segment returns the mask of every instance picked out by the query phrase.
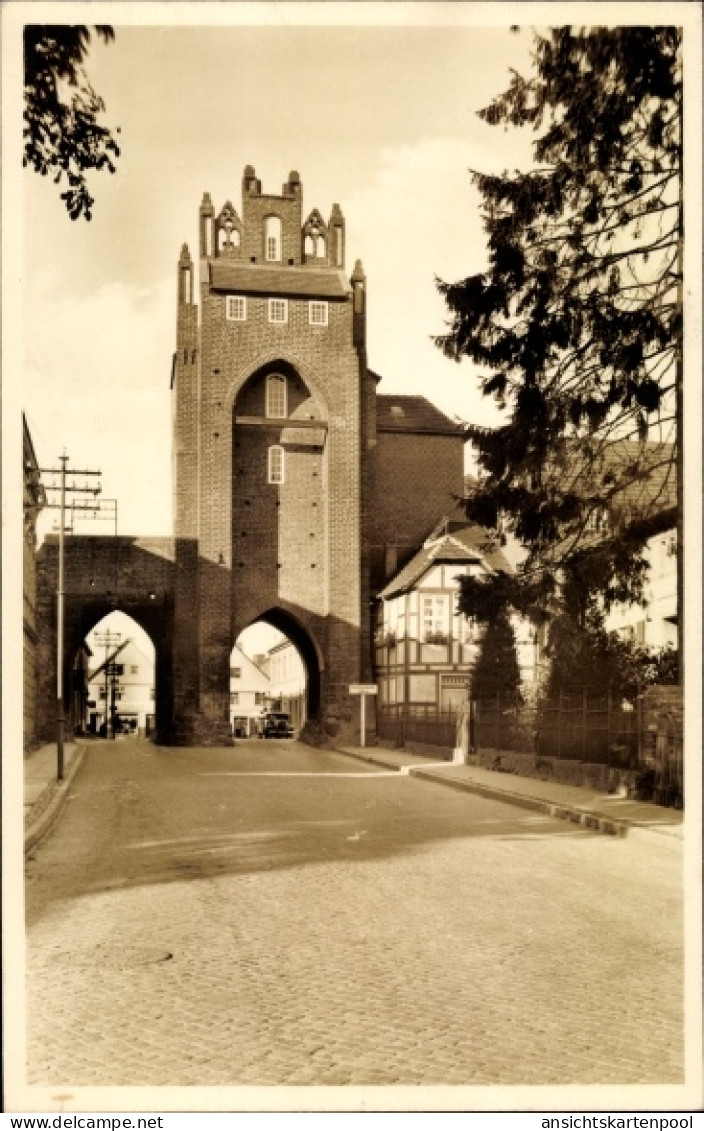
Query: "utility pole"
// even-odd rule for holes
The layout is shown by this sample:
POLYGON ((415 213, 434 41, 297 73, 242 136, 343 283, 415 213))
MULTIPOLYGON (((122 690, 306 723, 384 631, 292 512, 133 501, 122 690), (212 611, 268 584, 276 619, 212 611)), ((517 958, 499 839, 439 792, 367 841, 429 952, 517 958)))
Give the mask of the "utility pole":
POLYGON ((115 738, 114 716, 115 710, 115 664, 113 655, 113 662, 109 662, 109 653, 111 648, 117 646, 121 640, 121 633, 108 630, 101 633, 95 633, 94 638, 96 645, 105 647, 105 661, 104 665, 105 687, 105 715, 106 737, 110 737, 110 730, 112 727, 112 738, 115 738))
POLYGON ((54 483, 50 486, 45 486, 46 491, 59 492, 59 502, 46 503, 48 509, 60 509, 59 538, 59 570, 57 600, 57 780, 62 781, 64 777, 64 731, 65 727, 63 654, 64 650, 65 583, 64 542, 66 515, 66 493, 98 496, 101 491, 101 486, 89 487, 87 483, 83 486, 77 486, 75 480, 75 476, 101 476, 101 471, 71 469, 72 483, 66 484, 68 457, 64 449, 64 454, 59 457, 60 468, 38 468, 39 475, 53 475, 54 483), (58 474, 61 483, 56 487, 55 478, 58 474))

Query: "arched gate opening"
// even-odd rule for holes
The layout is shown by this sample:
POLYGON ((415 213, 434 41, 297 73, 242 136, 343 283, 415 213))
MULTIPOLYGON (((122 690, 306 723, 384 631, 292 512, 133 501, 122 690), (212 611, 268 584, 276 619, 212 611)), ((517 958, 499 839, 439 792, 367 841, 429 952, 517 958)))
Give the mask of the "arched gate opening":
POLYGON ((252 737, 261 734, 268 713, 277 712, 285 715, 294 735, 298 736, 306 723, 320 717, 321 691, 321 666, 320 653, 309 633, 294 616, 281 609, 270 609, 239 633, 231 655, 230 682, 230 716, 235 738, 252 737))

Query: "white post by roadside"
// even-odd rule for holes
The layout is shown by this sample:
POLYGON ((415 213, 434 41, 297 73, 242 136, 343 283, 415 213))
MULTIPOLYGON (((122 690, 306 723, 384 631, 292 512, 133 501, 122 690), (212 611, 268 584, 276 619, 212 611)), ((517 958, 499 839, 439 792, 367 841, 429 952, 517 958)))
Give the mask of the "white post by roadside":
POLYGON ((360 744, 361 748, 365 748, 366 742, 366 695, 376 695, 378 692, 378 685, 374 684, 353 684, 349 686, 349 694, 360 696, 360 744))

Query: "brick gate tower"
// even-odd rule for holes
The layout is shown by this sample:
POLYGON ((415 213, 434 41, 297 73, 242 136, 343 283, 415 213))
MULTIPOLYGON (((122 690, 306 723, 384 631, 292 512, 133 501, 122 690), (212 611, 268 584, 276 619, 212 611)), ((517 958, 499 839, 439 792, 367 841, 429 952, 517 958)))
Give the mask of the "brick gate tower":
MULTIPOLYGON (((267 195, 249 165, 243 176, 241 216, 228 201, 217 215, 207 193, 200 206, 198 262, 184 245, 178 264, 177 346, 171 374, 174 538, 65 538, 65 646, 61 676, 65 702, 69 703, 73 660, 87 632, 107 613, 121 608, 151 635, 156 648, 156 723, 161 744, 230 744, 229 699, 230 653, 240 632, 260 620, 280 629, 297 647, 307 670, 307 715, 330 734, 349 733, 356 704, 348 685, 372 680, 371 603, 392 574, 404 566, 462 496, 464 429, 421 396, 377 395, 378 375, 368 368, 365 342, 366 280, 359 260, 347 275, 345 221, 336 203, 327 221, 315 208, 304 217, 300 178, 292 171, 280 195, 267 195)), ((37 630, 41 658, 36 700, 48 741, 56 696, 58 543, 49 536, 37 554, 37 630)))
POLYGON ((316 208, 304 216, 301 181, 292 171, 279 196, 264 193, 252 167, 244 168, 241 214, 228 201, 217 214, 207 193, 201 205, 197 264, 184 244, 178 266, 177 346, 172 373, 174 507, 176 551, 173 632, 174 678, 174 741, 218 744, 229 739, 229 660, 234 640, 250 624, 263 620, 282 630, 297 645, 308 671, 308 717, 343 728, 351 717, 350 683, 369 679, 369 508, 376 426, 376 376, 367 370, 365 351, 365 275, 358 260, 350 276, 346 275, 345 219, 336 203, 326 221, 316 208))

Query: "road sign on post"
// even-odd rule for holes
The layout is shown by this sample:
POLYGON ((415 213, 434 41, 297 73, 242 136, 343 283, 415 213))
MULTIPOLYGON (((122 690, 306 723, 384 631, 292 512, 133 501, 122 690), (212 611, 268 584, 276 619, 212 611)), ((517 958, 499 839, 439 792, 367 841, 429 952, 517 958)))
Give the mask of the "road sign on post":
POLYGON ((349 693, 352 695, 360 695, 360 744, 361 748, 365 748, 366 699, 367 695, 374 695, 378 694, 378 685, 374 684, 353 684, 349 686, 349 693))

